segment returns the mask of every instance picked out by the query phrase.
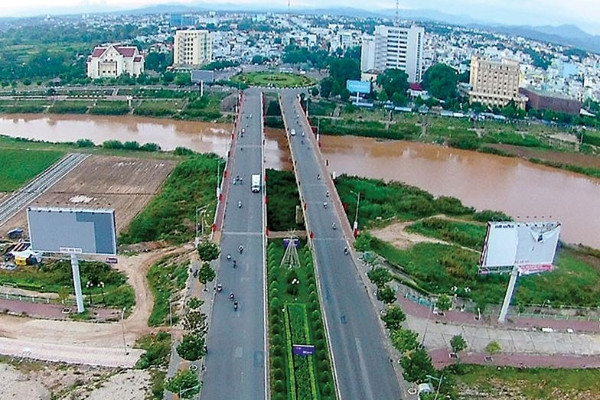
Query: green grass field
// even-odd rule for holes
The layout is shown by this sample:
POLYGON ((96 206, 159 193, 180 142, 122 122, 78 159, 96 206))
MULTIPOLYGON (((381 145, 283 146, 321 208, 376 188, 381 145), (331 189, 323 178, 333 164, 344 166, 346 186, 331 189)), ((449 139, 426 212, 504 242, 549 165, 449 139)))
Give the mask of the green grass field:
POLYGON ((60 151, 44 151, 20 149, 0 149, 0 158, 2 161, 0 164, 0 192, 9 192, 17 189, 32 179, 62 157, 64 153, 60 151))
POLYGON ((315 80, 304 75, 299 75, 288 73, 258 72, 250 72, 238 75, 237 75, 232 78, 232 82, 240 82, 252 86, 271 87, 282 88, 311 86, 315 84, 315 80))
POLYGON ((458 375, 452 374, 451 376, 457 382, 460 393, 458 399, 472 399, 472 393, 466 396, 466 388, 475 389, 480 392, 493 396, 484 398, 541 400, 550 399, 596 399, 600 390, 600 369, 557 369, 535 368, 525 369, 502 367, 465 365, 463 374, 458 375), (505 388, 511 388, 503 397, 499 393, 505 388))

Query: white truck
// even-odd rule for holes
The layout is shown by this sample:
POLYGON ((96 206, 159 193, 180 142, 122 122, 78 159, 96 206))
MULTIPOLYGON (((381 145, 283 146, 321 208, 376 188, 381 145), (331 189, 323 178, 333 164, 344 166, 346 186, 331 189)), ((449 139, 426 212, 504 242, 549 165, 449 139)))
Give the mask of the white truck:
POLYGON ((251 177, 251 191, 255 193, 256 193, 260 192, 261 188, 261 175, 259 174, 253 174, 251 177))

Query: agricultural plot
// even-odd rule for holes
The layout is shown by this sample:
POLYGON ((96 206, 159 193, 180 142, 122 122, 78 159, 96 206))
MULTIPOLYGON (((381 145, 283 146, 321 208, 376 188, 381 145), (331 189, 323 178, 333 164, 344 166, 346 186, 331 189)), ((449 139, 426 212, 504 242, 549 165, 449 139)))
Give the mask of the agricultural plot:
POLYGON ((0 156, 1 161, 0 166, 0 192, 9 192, 15 190, 32 179, 58 160, 64 153, 60 151, 47 151, 16 149, 0 149, 0 156))
MULTIPOLYGON (((83 162, 49 190, 34 201, 30 206, 88 208, 110 208, 115 209, 117 230, 122 231, 160 189, 163 182, 177 162, 168 160, 137 159, 121 157, 101 156, 91 156, 83 162)), ((5 234, 9 230, 17 226, 24 227, 28 226, 24 209, 0 227, 0 234, 5 234)))

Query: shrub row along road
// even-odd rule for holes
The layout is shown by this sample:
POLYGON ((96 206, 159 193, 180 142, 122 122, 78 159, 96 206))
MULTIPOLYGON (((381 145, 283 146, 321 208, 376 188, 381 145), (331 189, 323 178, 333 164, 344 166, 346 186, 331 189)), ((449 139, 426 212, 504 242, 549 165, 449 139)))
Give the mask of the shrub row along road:
POLYGON ((4 224, 8 220, 24 207, 32 202, 71 171, 90 155, 88 154, 70 153, 50 167, 21 189, 14 193, 0 205, 0 225, 4 224))
POLYGON ((319 161, 316 151, 317 144, 305 119, 296 96, 289 92, 283 92, 280 103, 295 165, 294 169, 298 180, 309 231, 315 235, 312 239, 322 303, 333 359, 337 386, 341 400, 353 399, 364 400, 401 399, 401 393, 399 384, 387 351, 384 346, 384 335, 375 309, 370 300, 351 257, 344 254, 344 247, 348 245, 343 228, 342 221, 333 206, 331 197, 327 197, 328 181, 327 171, 319 161), (336 223, 337 229, 332 229, 332 223, 336 223), (327 207, 323 206, 325 201, 329 203, 327 207), (292 128, 295 134, 291 135, 292 128))
POLYGON ((227 169, 228 178, 225 182, 230 185, 226 201, 223 232, 221 238, 221 252, 216 280, 223 286, 222 292, 216 292, 207 342, 206 370, 200 399, 207 400, 234 399, 238 400, 265 399, 267 362, 266 358, 265 313, 264 200, 264 189, 257 193, 251 191, 251 175, 258 174, 264 178, 263 151, 262 96, 258 90, 248 90, 243 97, 239 122, 235 129, 236 137, 227 169), (234 311, 233 302, 228 296, 232 291, 238 303, 238 309, 234 311), (238 251, 241 243, 243 252, 238 251), (233 260, 237 263, 234 269, 233 260))

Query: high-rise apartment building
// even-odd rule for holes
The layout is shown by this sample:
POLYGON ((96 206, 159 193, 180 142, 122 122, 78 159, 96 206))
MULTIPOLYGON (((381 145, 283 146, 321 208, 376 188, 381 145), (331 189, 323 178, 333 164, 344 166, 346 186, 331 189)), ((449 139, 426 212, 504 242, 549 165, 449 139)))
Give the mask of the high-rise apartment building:
POLYGON ((472 88, 469 94, 469 99, 470 103, 477 102, 487 106, 498 107, 505 107, 509 102, 513 101, 517 107, 524 109, 527 102, 527 98, 519 93, 519 87, 520 67, 518 62, 504 59, 499 61, 487 60, 475 56, 471 58, 470 71, 470 84, 472 88))
POLYGON ((407 73, 409 82, 413 83, 422 81, 423 67, 423 54, 424 28, 415 26, 408 28, 402 27, 380 26, 375 26, 374 37, 367 37, 363 39, 361 54, 361 72, 373 71, 382 72, 386 69, 400 69, 407 73))
POLYGON ((174 46, 173 67, 181 69, 190 69, 197 68, 202 65, 212 61, 213 45, 211 34, 206 30, 177 30, 175 35, 174 46))

